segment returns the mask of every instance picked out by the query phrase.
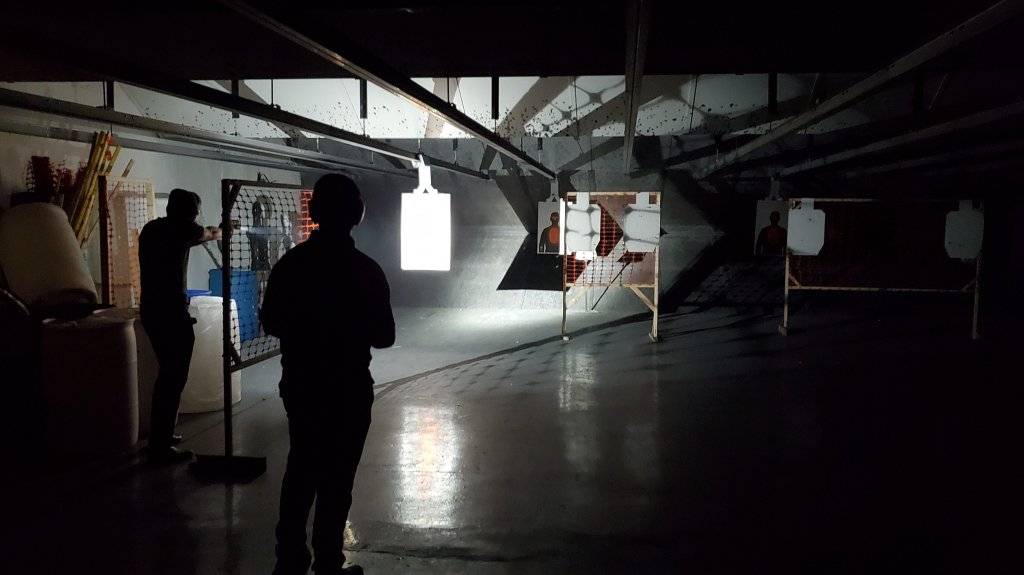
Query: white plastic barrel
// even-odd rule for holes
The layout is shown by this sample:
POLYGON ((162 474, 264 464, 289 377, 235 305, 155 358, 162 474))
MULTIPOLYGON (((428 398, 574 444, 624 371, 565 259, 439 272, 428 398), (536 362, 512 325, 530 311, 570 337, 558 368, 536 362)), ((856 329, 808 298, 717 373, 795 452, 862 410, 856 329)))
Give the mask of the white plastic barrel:
POLYGON ((29 203, 13 207, 0 217, 0 264, 12 291, 30 305, 48 305, 93 303, 97 301, 96 289, 81 249, 64 211, 55 205, 46 203, 29 203))
POLYGON ((158 373, 158 362, 151 343, 140 318, 138 309, 132 308, 112 308, 95 311, 93 315, 102 316, 111 316, 133 322, 137 353, 137 373, 139 438, 149 438, 149 424, 154 384, 158 373))
MULTIPOLYGON (((180 413, 198 413, 223 410, 223 322, 223 298, 216 296, 197 296, 190 299, 189 314, 198 321, 194 326, 195 340, 188 382, 181 396, 180 413)), ((231 392, 232 404, 237 403, 241 400, 241 372, 235 371, 231 377, 231 392)), ((239 335, 236 321, 232 322, 232 339, 237 351, 239 335)), ((233 300, 231 306, 233 319, 237 318, 237 309, 233 300)))
POLYGON ((94 315, 76 321, 44 320, 41 333, 42 374, 45 402, 46 444, 57 454, 72 456, 111 454, 122 452, 136 443, 138 436, 138 421, 136 343, 131 321, 123 318, 94 315))

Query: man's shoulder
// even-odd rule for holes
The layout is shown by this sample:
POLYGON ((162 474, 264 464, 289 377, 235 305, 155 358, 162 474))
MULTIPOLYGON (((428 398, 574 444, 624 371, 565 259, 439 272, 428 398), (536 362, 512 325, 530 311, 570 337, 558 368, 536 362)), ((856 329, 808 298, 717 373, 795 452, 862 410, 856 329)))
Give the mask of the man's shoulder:
POLYGON ((379 264, 372 258, 357 248, 353 249, 354 255, 354 263, 363 266, 376 272, 383 273, 383 271, 379 264))
POLYGON ((292 265, 310 254, 309 253, 310 247, 308 243, 304 242, 294 246, 282 254, 275 265, 275 267, 281 265, 292 265))
POLYGON ((140 241, 143 236, 147 237, 154 236, 158 236, 166 232, 166 218, 160 217, 146 223, 143 227, 140 233, 140 241))
POLYGON ((166 233, 170 234, 185 233, 190 236, 198 232, 201 233, 204 227, 196 222, 184 220, 175 220, 165 217, 159 217, 150 221, 143 226, 142 233, 148 230, 153 233, 166 233))
POLYGON ((375 282, 378 288, 389 289, 389 283, 386 275, 381 266, 374 259, 357 249, 354 249, 354 263, 357 268, 359 273, 375 282))
POLYGON ((166 217, 159 217, 146 223, 143 227, 143 231, 150 229, 154 229, 162 227, 166 225, 166 217))

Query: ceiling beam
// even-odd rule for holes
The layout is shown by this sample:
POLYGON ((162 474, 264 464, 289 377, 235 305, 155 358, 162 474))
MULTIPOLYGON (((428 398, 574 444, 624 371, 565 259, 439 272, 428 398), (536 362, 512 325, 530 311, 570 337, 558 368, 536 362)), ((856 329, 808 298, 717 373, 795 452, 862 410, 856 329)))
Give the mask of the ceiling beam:
POLYGON ((343 70, 373 83, 385 90, 409 101, 428 112, 443 118, 449 123, 486 143, 505 155, 529 166, 551 179, 555 179, 555 173, 527 154, 440 98, 382 62, 375 62, 366 54, 356 56, 361 62, 343 55, 247 3, 239 0, 217 0, 223 5, 283 38, 288 40, 343 70))
MULTIPOLYGON (((254 101, 265 104, 270 104, 257 93, 243 79, 236 82, 239 89, 238 96, 254 101)), ((293 139, 298 140, 303 138, 301 131, 287 124, 271 122, 276 127, 293 139)), ((233 81, 217 80, 216 83, 225 89, 230 91, 232 89, 233 81)))
MULTIPOLYGON (((120 81, 188 100, 235 112, 274 123, 283 123, 310 132, 333 138, 351 146, 413 162, 418 162, 421 154, 350 132, 329 124, 230 94, 192 82, 148 74, 129 73, 117 74, 120 81)), ((435 168, 451 171, 488 180, 488 175, 437 159, 427 158, 430 165, 435 168)))
POLYGON ((890 82, 907 74, 940 55, 1002 23, 1020 12, 1024 7, 1024 0, 1003 0, 993 6, 927 43, 891 64, 807 111, 782 124, 776 129, 728 154, 715 159, 695 174, 699 178, 704 178, 724 168, 734 164, 758 150, 819 122, 871 94, 890 82))
POLYGON ((123 62, 117 62, 110 58, 100 58, 86 47, 73 47, 56 42, 42 44, 32 41, 31 35, 23 30, 7 39, 21 40, 25 45, 30 45, 36 56, 62 62, 66 66, 78 69, 97 76, 233 112, 239 113, 275 124, 283 124, 331 138, 351 146, 414 163, 418 162, 422 156, 432 167, 484 179, 490 179, 486 174, 407 150, 269 105, 254 101, 193 82, 168 76, 123 62))
MULTIPOLYGON (((212 132, 178 124, 41 96, 0 88, 0 105, 18 109, 99 123, 157 135, 180 141, 218 146, 244 152, 299 161, 315 162, 328 167, 334 166, 373 171, 382 171, 377 167, 346 158, 267 142, 212 132)), ((396 170, 385 172, 393 174, 403 173, 396 170)))
MULTIPOLYGON (((244 155, 233 154, 217 149, 200 148, 178 143, 140 140, 114 133, 115 140, 121 148, 214 160, 301 173, 325 174, 341 171, 370 169, 362 166, 324 165, 320 166, 291 163, 282 160, 244 155)), ((0 132, 5 133, 89 144, 95 140, 95 133, 59 127, 50 127, 9 122, 0 120, 0 132)), ((380 173, 415 178, 415 171, 397 172, 378 169, 372 169, 380 173)))
POLYGON ((937 164, 947 164, 951 162, 966 161, 1014 152, 1024 151, 1024 140, 1012 141, 966 149, 960 149, 940 154, 888 163, 883 165, 847 171, 843 174, 843 178, 851 178, 876 175, 895 171, 906 170, 937 164))
MULTIPOLYGON (((924 177, 940 178, 944 178, 979 172, 987 172, 989 173, 1010 170, 1009 176, 1019 180, 1021 171, 1019 167, 1024 166, 1024 159, 1018 158, 1005 159, 989 162, 942 168, 922 173, 924 177)), ((977 183, 977 177, 970 182, 977 183)))
POLYGON ((624 150, 624 173, 628 173, 632 159, 638 112, 641 102, 642 80, 650 27, 652 8, 654 0, 629 0, 626 9, 626 54, 625 87, 626 108, 624 150))
POLYGON ((837 164, 866 155, 880 152, 968 129, 974 128, 1005 119, 1012 116, 1024 113, 1024 101, 1022 101, 961 118, 849 150, 812 159, 784 169, 779 172, 780 177, 787 177, 804 172, 837 164))

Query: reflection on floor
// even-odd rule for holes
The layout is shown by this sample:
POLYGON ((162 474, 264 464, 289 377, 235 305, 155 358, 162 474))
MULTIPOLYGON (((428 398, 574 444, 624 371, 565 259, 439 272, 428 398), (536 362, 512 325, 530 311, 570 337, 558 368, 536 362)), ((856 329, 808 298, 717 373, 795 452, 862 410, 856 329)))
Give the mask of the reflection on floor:
MULTIPOLYGON (((852 310, 840 300, 826 300, 793 319, 800 328, 787 337, 777 335, 778 316, 733 309, 688 310, 663 318, 660 344, 648 341, 649 321, 638 321, 527 347, 495 334, 488 344, 475 328, 499 335, 505 327, 497 316, 475 327, 470 314, 419 324, 424 328, 403 347, 376 356, 379 369, 374 421, 356 484, 348 541, 351 557, 370 573, 921 573, 994 572, 1001 563, 980 548, 1012 541, 1003 525, 987 516, 1008 476, 998 475, 989 457, 999 448, 995 386, 1003 383, 984 345, 969 342, 969 315, 950 312, 946 306, 852 310), (420 376, 431 353, 453 367, 420 376), (482 348, 498 342, 516 350, 495 355, 482 348)), ((251 483, 231 486, 199 483, 182 468, 131 468, 105 480, 24 496, 33 498, 9 526, 0 560, 1 573, 268 574, 273 564, 273 523, 288 443, 283 407, 272 396, 276 362, 266 362, 244 376, 248 398, 236 410, 236 444, 239 452, 267 455, 269 472, 251 483)), ((186 446, 202 453, 219 451, 222 431, 215 417, 186 422, 186 446)))

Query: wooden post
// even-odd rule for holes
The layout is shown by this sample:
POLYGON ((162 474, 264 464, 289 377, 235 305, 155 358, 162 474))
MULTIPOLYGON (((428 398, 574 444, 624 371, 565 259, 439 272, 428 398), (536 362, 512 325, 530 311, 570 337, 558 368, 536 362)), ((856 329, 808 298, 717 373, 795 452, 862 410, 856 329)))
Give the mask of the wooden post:
POLYGON ((659 342, 658 328, 660 304, 659 306, 660 292, 660 245, 655 250, 655 277, 653 298, 654 302, 652 330, 650 336, 653 342, 659 342))
POLYGON ((99 186, 100 200, 99 204, 100 250, 101 259, 100 268, 102 296, 101 302, 105 305, 110 305, 110 279, 109 260, 110 256, 109 249, 109 233, 107 222, 109 219, 109 211, 108 200, 106 191, 107 185, 107 180, 106 176, 100 176, 99 181, 99 186))
POLYGON ((562 288, 562 311, 561 334, 563 341, 568 341, 569 339, 567 333, 567 289, 566 278, 568 259, 568 253, 563 253, 563 263, 561 284, 562 288))
POLYGON ((783 324, 779 326, 779 333, 783 335, 788 335, 789 311, 789 299, 790 267, 790 255, 787 248, 785 256, 785 267, 784 282, 785 280, 784 293, 783 324))
POLYGON ((979 328, 980 290, 981 267, 982 253, 980 250, 976 259, 976 275, 974 287, 974 300, 973 309, 972 332, 972 339, 977 340, 981 339, 979 328))

